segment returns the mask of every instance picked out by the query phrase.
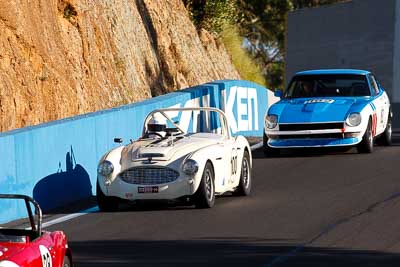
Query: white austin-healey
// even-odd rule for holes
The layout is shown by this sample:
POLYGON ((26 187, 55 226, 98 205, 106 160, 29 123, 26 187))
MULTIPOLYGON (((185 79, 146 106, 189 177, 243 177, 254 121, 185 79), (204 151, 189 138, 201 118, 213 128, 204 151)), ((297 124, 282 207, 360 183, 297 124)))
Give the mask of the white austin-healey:
MULTIPOLYGON (((241 196, 249 195, 252 183, 251 176, 252 159, 250 147, 247 139, 242 136, 232 136, 225 113, 217 108, 201 107, 199 108, 178 108, 160 109, 150 112, 144 121, 142 136, 137 140, 125 145, 114 148, 101 158, 98 165, 97 194, 98 205, 101 211, 115 211, 123 200, 133 201, 142 200, 177 200, 184 199, 198 208, 211 208, 214 204, 216 195, 221 195, 228 192, 241 196), (173 121, 171 117, 180 119, 173 121)), ((115 138, 114 142, 122 142, 120 138, 115 138)))

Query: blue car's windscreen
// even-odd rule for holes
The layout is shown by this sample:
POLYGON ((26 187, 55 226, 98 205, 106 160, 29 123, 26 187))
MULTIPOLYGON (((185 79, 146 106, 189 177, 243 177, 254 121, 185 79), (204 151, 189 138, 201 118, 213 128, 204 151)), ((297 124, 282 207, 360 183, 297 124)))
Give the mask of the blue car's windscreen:
POLYGON ((371 94, 367 81, 366 76, 362 75, 355 75, 347 74, 345 75, 329 74, 323 75, 299 75, 294 77, 291 81, 285 93, 286 98, 318 97, 343 97, 370 96, 371 94))

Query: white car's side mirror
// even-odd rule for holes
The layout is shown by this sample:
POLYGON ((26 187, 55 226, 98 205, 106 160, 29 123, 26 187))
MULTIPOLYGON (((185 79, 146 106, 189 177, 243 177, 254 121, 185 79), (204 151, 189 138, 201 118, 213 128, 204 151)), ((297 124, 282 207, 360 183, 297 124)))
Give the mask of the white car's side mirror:
POLYGON ((114 142, 117 143, 122 143, 123 141, 123 139, 121 138, 114 138, 114 142))

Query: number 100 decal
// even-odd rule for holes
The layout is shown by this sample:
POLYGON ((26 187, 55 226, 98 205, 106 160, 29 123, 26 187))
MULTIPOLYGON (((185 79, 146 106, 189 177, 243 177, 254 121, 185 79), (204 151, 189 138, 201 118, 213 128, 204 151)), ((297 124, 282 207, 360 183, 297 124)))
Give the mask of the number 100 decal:
POLYGON ((236 155, 232 157, 231 160, 231 171, 232 175, 235 175, 237 172, 237 155, 236 155))

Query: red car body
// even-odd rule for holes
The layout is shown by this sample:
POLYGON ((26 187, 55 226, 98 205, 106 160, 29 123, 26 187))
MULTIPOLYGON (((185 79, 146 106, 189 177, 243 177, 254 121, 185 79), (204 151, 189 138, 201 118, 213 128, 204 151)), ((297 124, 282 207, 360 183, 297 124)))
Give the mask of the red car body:
MULTIPOLYGON (((59 267, 63 266, 67 267, 72 266, 72 255, 67 243, 67 239, 65 235, 62 231, 58 231, 50 232, 41 230, 41 221, 42 217, 40 208, 36 202, 28 196, 18 195, 8 195, 0 194, 0 198, 15 198, 25 200, 25 203, 32 203, 36 209, 36 214, 38 219, 36 225, 34 216, 32 211, 28 210, 31 229, 0 228, 0 267, 14 267, 18 266, 23 267, 59 267)), ((29 210, 32 205, 26 205, 29 210)))

